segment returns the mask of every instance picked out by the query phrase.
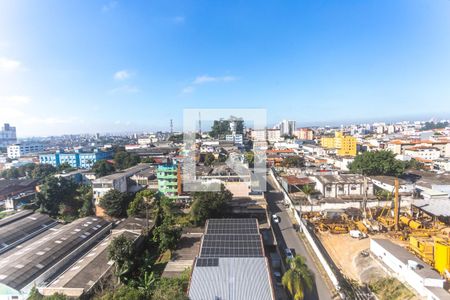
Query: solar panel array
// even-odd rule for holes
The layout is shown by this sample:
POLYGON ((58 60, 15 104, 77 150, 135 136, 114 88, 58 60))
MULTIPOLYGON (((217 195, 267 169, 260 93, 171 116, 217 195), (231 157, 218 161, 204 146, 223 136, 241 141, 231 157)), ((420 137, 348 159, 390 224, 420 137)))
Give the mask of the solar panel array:
POLYGON ((210 219, 208 222, 206 232, 203 238, 200 254, 200 258, 236 257, 259 257, 263 256, 263 252, 261 238, 259 232, 257 219, 210 219))
POLYGON ((218 266, 219 264, 219 259, 217 258, 198 258, 196 262, 196 267, 201 267, 218 266))

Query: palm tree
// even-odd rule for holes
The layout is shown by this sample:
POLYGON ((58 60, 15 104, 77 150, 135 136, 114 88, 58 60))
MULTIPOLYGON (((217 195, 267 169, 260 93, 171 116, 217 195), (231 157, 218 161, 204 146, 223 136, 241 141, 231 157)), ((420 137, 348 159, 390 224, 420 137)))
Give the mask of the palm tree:
POLYGON ((301 190, 302 190, 302 192, 307 196, 308 200, 310 196, 314 191, 314 189, 311 185, 307 184, 308 185, 304 185, 301 190))
POLYGON ((314 280, 313 276, 311 272, 308 268, 305 262, 305 258, 301 256, 296 255, 293 259, 287 260, 290 266, 290 270, 286 271, 282 278, 282 283, 285 288, 287 288, 290 293, 294 298, 294 300, 304 300, 304 291, 311 291, 313 286, 314 280))

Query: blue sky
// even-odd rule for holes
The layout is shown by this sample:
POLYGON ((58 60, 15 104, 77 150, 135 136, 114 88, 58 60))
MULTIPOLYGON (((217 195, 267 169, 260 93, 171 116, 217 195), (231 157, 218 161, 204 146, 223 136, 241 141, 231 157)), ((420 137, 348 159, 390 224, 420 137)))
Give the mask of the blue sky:
POLYGON ((357 120, 450 116, 450 0, 282 1, 119 1, 0 0, 0 122, 9 122, 17 126, 19 136, 71 133, 167 129, 172 118, 176 128, 181 129, 183 108, 266 108, 269 125, 285 118, 295 120, 300 124, 348 123, 357 120))

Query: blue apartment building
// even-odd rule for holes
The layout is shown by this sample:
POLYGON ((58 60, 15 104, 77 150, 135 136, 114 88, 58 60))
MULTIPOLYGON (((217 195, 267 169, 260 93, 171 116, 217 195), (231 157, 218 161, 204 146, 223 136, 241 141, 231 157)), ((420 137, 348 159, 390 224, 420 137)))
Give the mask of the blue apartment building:
POLYGON ((74 152, 68 153, 57 151, 55 153, 47 154, 43 154, 39 155, 39 160, 41 164, 50 164, 58 168, 61 164, 68 163, 72 168, 89 169, 98 161, 112 158, 113 154, 112 151, 100 151, 97 149, 95 149, 91 152, 83 152, 76 150, 74 152))

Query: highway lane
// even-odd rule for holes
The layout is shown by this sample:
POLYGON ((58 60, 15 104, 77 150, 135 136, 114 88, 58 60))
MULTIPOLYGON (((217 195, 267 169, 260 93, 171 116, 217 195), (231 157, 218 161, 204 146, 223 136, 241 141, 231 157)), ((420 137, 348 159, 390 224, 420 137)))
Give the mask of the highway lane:
POLYGON ((324 300, 333 300, 332 293, 326 283, 316 266, 308 251, 306 250, 305 246, 298 236, 297 232, 294 230, 293 225, 287 211, 282 202, 283 197, 282 193, 276 190, 276 185, 273 183, 271 178, 268 178, 266 197, 269 207, 271 215, 276 214, 280 219, 280 223, 276 224, 272 222, 273 226, 273 230, 279 243, 280 251, 283 254, 285 248, 294 249, 296 254, 300 255, 306 258, 307 265, 314 275, 315 279, 315 285, 312 292, 308 293, 305 293, 305 300, 313 300, 317 299, 324 300))

